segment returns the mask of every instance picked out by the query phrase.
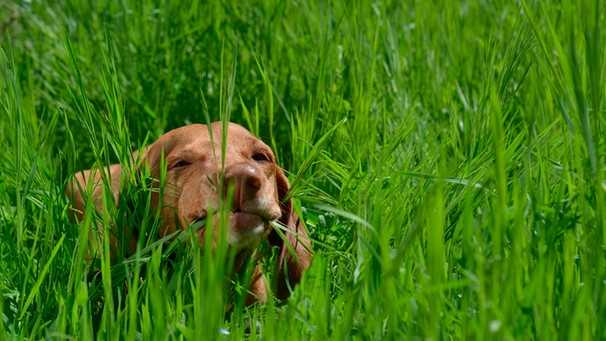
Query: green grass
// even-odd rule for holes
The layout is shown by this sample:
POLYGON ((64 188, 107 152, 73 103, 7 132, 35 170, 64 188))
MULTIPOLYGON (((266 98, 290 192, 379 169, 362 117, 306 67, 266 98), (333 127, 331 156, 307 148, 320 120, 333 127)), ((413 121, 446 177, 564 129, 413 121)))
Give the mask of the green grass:
POLYGON ((606 5, 601 1, 432 1, 334 2, 276 1, 191 4, 186 1, 60 1, 0 2, 0 339, 217 339, 427 339, 487 339, 594 340, 606 338, 606 318, 605 87, 606 5), (104 254, 94 265, 85 260, 88 229, 134 224, 153 232, 158 223, 149 205, 149 191, 133 176, 129 194, 138 208, 133 214, 124 203, 99 216, 90 208, 81 226, 70 222, 63 187, 76 170, 127 160, 129 154, 175 126, 220 119, 242 123, 273 147, 293 184, 292 195, 314 239, 315 262, 288 303, 242 308, 242 283, 234 284, 236 307, 226 316, 225 254, 202 251, 184 236, 179 242, 140 240, 138 254, 109 263, 107 239, 104 254))

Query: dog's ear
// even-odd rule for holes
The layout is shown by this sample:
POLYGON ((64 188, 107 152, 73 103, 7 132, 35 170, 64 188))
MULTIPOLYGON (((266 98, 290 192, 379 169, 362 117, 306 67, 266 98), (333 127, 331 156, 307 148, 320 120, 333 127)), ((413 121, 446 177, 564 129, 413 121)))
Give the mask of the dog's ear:
MULTIPOLYGON (((90 195, 97 212, 101 212, 104 208, 103 195, 106 188, 111 190, 114 200, 114 204, 118 204, 121 188, 121 180, 122 166, 119 164, 114 164, 98 169, 81 170, 75 173, 67 184, 65 189, 65 193, 71 202, 72 217, 73 215, 79 222, 83 217, 86 206, 87 191, 90 190, 90 195), (109 187, 104 184, 103 180, 104 176, 108 177, 109 187)), ((152 150, 153 145, 132 152, 130 156, 132 165, 137 171, 145 164, 156 163, 157 155, 155 155, 160 153, 156 149, 152 150)))
POLYGON ((108 176, 109 188, 111 190, 115 203, 119 201, 121 166, 118 164, 114 164, 102 169, 94 169, 78 171, 68 183, 65 189, 65 193, 71 202, 72 217, 79 221, 83 218, 89 192, 90 190, 90 197, 97 211, 100 212, 104 209, 104 202, 103 197, 106 187, 103 182, 103 171, 108 176))
MULTIPOLYGON (((67 184, 65 188, 65 193, 70 201, 69 214, 70 218, 78 222, 83 220, 88 200, 94 205, 96 211, 100 213, 106 209, 104 197, 104 192, 109 189, 116 204, 119 199, 121 170, 120 164, 114 164, 100 169, 93 169, 78 171, 67 184), (108 177, 107 181, 108 185, 105 185, 103 180, 104 176, 108 177)), ((89 260, 97 257, 101 252, 103 229, 101 225, 95 225, 98 229, 90 229, 88 234, 89 246, 86 256, 89 260)), ((110 242, 113 248, 116 244, 116 240, 110 234, 110 242)))
MULTIPOLYGON (((83 170, 75 173, 65 187, 65 193, 70 201, 70 217, 77 222, 83 220, 87 204, 90 202, 94 207, 96 212, 101 213, 107 210, 105 198, 104 197, 106 191, 110 191, 113 198, 113 203, 109 203, 110 205, 130 207, 131 195, 121 195, 125 189, 128 191, 129 186, 133 186, 132 179, 122 179, 122 172, 128 169, 118 164, 112 164, 112 165, 96 169, 83 170)), ((137 224, 128 224, 124 225, 125 220, 121 219, 122 224, 119 229, 110 234, 110 241, 112 249, 112 257, 119 246, 119 240, 115 234, 118 230, 129 234, 127 238, 120 239, 128 241, 127 247, 131 252, 136 249, 137 231, 125 228, 126 225, 136 229, 137 224)), ((92 258, 101 251, 100 244, 102 240, 103 229, 101 224, 95 224, 96 230, 89 231, 89 240, 91 243, 91 253, 87 257, 92 258)), ((138 172, 144 161, 147 151, 147 147, 131 153, 132 166, 138 172)), ((132 218, 132 215, 127 214, 126 217, 132 218)))
POLYGON ((284 299, 288 297, 295 285, 299 283, 305 270, 309 267, 312 259, 311 244, 303 220, 298 217, 294 210, 292 202, 288 197, 289 185, 287 178, 280 169, 276 166, 276 180, 277 188, 281 209, 281 217, 278 222, 287 228, 281 236, 274 230, 269 237, 270 244, 279 247, 279 253, 277 265, 276 284, 276 296, 280 299, 284 299))

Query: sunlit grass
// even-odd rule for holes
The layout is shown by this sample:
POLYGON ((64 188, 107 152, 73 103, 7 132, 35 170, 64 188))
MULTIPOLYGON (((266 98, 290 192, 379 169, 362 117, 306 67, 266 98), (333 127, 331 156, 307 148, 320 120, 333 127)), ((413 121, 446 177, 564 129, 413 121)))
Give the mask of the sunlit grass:
MULTIPOLYGON (((399 1, 338 3, 266 1, 253 4, 241 2, 127 1, 0 2, 0 340, 24 338, 129 339, 405 339, 606 339, 606 241, 604 163, 605 8, 599 0, 548 2, 527 0, 499 2, 471 1, 399 1), (288 172, 296 209, 303 215, 314 241, 315 258, 310 270, 287 302, 245 307, 246 277, 226 279, 229 250, 200 248, 187 232, 157 240, 158 219, 150 204, 149 174, 135 171, 131 154, 170 129, 192 122, 233 121, 243 124, 274 148, 280 163, 288 172), (118 162, 125 166, 126 191, 117 206, 106 196, 108 211, 99 214, 88 206, 81 224, 72 223, 64 186, 75 171, 118 162), (103 238, 96 261, 88 261, 90 229, 128 228, 136 225, 142 233, 135 255, 122 252, 110 260, 107 234, 103 238)), ((271 279, 271 258, 264 261, 271 279)))

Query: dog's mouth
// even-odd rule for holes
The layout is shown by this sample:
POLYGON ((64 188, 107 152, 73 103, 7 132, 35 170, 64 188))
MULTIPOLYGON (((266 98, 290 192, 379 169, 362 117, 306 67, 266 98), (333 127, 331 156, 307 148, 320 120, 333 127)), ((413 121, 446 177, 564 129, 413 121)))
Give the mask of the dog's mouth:
MULTIPOLYGON (((243 249, 256 246, 262 239, 268 235, 271 230, 271 221, 257 214, 242 211, 239 209, 235 209, 227 215, 227 240, 229 245, 239 249, 243 249)), ((194 230, 196 230, 201 237, 206 234, 206 231, 209 226, 219 226, 219 216, 214 216, 210 218, 206 215, 197 218, 190 224, 194 230)))

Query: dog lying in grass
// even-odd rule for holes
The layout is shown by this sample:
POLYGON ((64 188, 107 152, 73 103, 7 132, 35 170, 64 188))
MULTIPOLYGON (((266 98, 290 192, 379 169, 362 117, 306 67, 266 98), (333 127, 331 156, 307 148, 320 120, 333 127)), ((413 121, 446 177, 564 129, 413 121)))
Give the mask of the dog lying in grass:
MULTIPOLYGON (((222 122, 215 122, 209 125, 194 124, 175 129, 165 134, 141 152, 138 167, 146 167, 159 189, 158 179, 164 178, 164 191, 154 191, 151 200, 151 208, 159 213, 160 225, 157 235, 158 239, 193 226, 199 227, 197 237, 201 245, 209 245, 206 237, 213 235, 211 245, 215 245, 220 234, 214 233, 219 225, 219 214, 213 214, 212 220, 208 215, 217 211, 226 198, 231 198, 231 211, 226 214, 226 240, 229 247, 237 252, 254 250, 264 240, 268 240, 269 244, 278 248, 275 294, 280 299, 288 298, 291 290, 300 280, 305 270, 309 267, 312 257, 308 235, 303 223, 294 212, 291 201, 287 196, 289 189, 287 178, 276 163, 273 152, 267 145, 237 124, 229 123, 226 128, 227 135, 226 142, 222 145, 222 122), (284 233, 271 226, 282 225, 284 233)), ((114 164, 105 170, 109 178, 104 186, 102 171, 96 170, 78 171, 66 189, 77 219, 83 219, 88 197, 99 213, 104 209, 103 196, 105 189, 111 189, 115 204, 120 201, 122 165, 114 164)), ((267 282, 258 263, 251 277, 248 303, 265 302, 268 297, 267 282)), ((112 231, 110 238, 111 253, 115 253, 119 231, 112 231)), ((136 249, 137 236, 135 232, 127 242, 132 253, 136 249)), ((89 235, 89 239, 99 239, 99 235, 89 235)), ((240 252, 245 256, 251 252, 240 252)))

